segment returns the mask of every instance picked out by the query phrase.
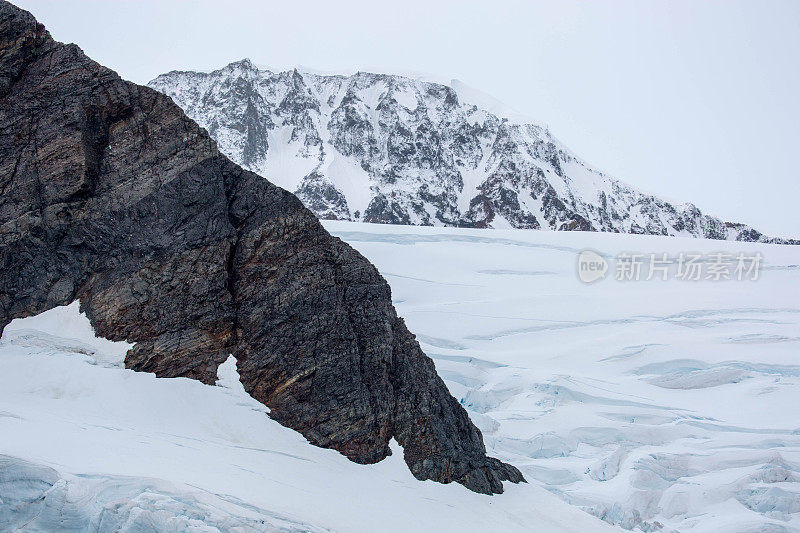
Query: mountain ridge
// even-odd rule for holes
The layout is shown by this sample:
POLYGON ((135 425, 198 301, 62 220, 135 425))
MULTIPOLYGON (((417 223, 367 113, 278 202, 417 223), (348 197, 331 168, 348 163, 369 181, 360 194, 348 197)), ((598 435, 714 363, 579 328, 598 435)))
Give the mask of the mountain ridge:
POLYGON ((258 67, 247 58, 210 72, 174 71, 157 77, 147 85, 168 95, 215 138, 221 151, 233 160, 293 192, 320 218, 403 224, 622 232, 792 244, 800 242, 792 239, 771 238, 749 226, 707 215, 691 203, 677 203, 639 190, 590 166, 550 133, 548 128, 455 79, 445 84, 399 75, 357 71, 352 74, 318 73, 297 69, 275 72, 258 67))

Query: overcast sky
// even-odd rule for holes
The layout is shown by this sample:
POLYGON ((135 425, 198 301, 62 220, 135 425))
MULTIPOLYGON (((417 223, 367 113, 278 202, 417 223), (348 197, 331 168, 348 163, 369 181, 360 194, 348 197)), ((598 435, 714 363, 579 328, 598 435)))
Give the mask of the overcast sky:
POLYGON ((461 80, 541 122, 575 152, 594 166, 639 188, 671 198, 693 202, 708 213, 750 224, 770 234, 800 237, 800 35, 800 1, 537 2, 404 0, 385 3, 370 1, 271 2, 232 0, 218 2, 19 0, 15 3, 31 11, 58 40, 77 43, 88 55, 140 84, 172 69, 214 69, 247 56, 256 63, 287 68, 298 65, 323 70, 419 71, 461 80))

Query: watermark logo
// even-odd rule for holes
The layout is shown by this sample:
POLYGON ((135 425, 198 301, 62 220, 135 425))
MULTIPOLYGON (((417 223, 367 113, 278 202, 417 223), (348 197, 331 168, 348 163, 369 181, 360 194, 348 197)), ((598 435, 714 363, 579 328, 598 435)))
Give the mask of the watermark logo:
POLYGON ((592 250, 583 250, 578 256, 577 266, 578 276, 580 280, 586 283, 592 283, 600 280, 604 278, 609 269, 608 261, 604 257, 592 250))
MULTIPOLYGON (((682 281, 717 281, 732 280, 741 281, 745 280, 754 281, 759 279, 763 256, 759 253, 748 254, 740 253, 735 255, 719 252, 709 254, 689 253, 681 253, 671 256, 666 253, 636 253, 622 252, 613 259, 613 274, 617 281, 663 280, 674 279, 682 281)), ((578 276, 582 282, 591 283, 605 278, 608 271, 612 270, 610 262, 592 249, 579 252, 577 264, 578 276)))

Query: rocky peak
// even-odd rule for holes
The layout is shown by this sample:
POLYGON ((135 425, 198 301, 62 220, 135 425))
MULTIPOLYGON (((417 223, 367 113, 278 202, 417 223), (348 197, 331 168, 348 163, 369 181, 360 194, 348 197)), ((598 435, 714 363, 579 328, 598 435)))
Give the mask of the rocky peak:
MULTIPOLYGON (((314 445, 336 449, 355 462, 372 463, 387 457, 392 437, 403 447, 406 462, 416 478, 459 483, 486 494, 503 492, 502 481, 524 481, 516 468, 486 456, 481 434, 452 396, 392 305, 390 289, 373 265, 349 246, 328 234, 295 196, 222 156, 210 136, 160 92, 125 81, 112 71, 90 60, 76 47, 55 42, 31 14, 0 0, 0 275, 0 332, 14 318, 29 316, 79 299, 98 336, 135 343, 124 359, 127 368, 167 377, 187 377, 213 384, 219 364, 233 354, 245 391, 267 406, 275 420, 302 433, 314 445)), ((231 97, 225 104, 236 110, 237 124, 216 117, 218 140, 236 131, 240 156, 271 124, 274 101, 258 91, 246 103, 238 100, 240 86, 213 86, 231 97)), ((195 95, 199 96, 210 75, 192 74, 195 95)), ((322 197, 332 206, 338 199, 322 197)))

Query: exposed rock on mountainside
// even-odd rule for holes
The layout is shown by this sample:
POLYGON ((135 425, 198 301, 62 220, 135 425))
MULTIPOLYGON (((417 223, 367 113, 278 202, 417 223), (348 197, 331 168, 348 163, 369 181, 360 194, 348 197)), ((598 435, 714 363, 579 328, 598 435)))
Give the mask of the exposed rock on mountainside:
MULTIPOLYGON (((271 408, 271 417, 303 434, 312 444, 336 449, 355 462, 370 463, 386 457, 393 436, 404 448, 405 459, 416 478, 460 483, 477 492, 502 493, 502 480, 523 481, 518 469, 486 457, 481 435, 446 387, 391 304, 389 287, 372 265, 349 246, 330 236, 296 197, 226 159, 206 133, 163 94, 122 80, 116 73, 88 59, 77 46, 56 43, 31 14, 0 1, 0 298, 0 332, 11 319, 31 315, 79 299, 99 336, 136 343, 126 356, 126 367, 167 377, 185 376, 213 384, 218 365, 233 353, 247 393, 271 408)), ((255 132, 250 158, 261 154, 255 132)), ((299 127, 304 119, 291 113, 299 127)))
POLYGON ((401 76, 360 72, 352 75, 322 75, 295 70, 277 73, 257 67, 245 59, 213 72, 169 72, 148 85, 167 94, 218 141, 220 150, 234 161, 290 190, 321 218, 402 224, 553 229, 692 236, 718 239, 775 242, 750 227, 705 215, 691 203, 674 204, 637 190, 598 171, 574 155, 544 127, 530 122, 457 81, 444 85, 401 76))

